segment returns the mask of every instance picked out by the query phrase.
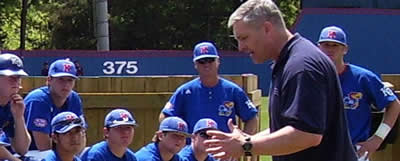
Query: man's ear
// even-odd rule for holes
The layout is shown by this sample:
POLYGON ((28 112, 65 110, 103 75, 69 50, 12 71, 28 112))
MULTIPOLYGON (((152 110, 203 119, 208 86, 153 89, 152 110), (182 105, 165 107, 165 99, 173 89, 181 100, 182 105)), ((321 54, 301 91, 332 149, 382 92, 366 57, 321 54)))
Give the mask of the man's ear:
POLYGON ((54 133, 51 134, 52 142, 57 143, 58 143, 58 138, 57 140, 58 136, 58 135, 54 133))
POLYGON ((106 127, 103 128, 103 133, 104 137, 103 135, 104 139, 108 138, 109 133, 109 129, 106 127))

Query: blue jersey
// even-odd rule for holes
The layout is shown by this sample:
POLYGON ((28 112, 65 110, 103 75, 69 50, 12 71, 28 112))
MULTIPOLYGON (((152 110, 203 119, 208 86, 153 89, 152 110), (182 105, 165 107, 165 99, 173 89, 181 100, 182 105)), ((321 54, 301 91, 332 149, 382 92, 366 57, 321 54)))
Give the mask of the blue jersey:
POLYGON ((106 141, 102 141, 92 146, 81 158, 82 161, 137 161, 137 160, 133 152, 129 149, 128 148, 122 158, 120 158, 114 155, 109 148, 108 144, 106 141))
POLYGON ((343 94, 343 101, 345 106, 350 134, 352 139, 352 143, 355 144, 359 142, 365 141, 369 138, 370 134, 371 120, 371 109, 376 107, 376 110, 381 110, 387 106, 392 102, 397 99, 394 93, 388 88, 383 85, 380 79, 377 75, 370 71, 360 67, 351 64, 347 64, 344 72, 339 75, 343 94))
MULTIPOLYGON (((44 86, 39 88, 32 91, 25 97, 24 101, 26 106, 25 115, 26 123, 28 131, 32 132, 33 131, 44 132, 42 133, 51 134, 51 121, 53 117, 59 113, 67 111, 73 112, 84 120, 81 100, 79 96, 76 92, 72 91, 68 97, 65 103, 61 108, 57 108, 54 104, 52 100, 48 86, 44 86)), ((34 139, 32 136, 32 142, 29 150, 37 150, 36 144, 34 139)))
POLYGON ((7 137, 9 137, 13 138, 14 136, 14 120, 11 112, 10 109, 11 107, 9 102, 8 104, 4 106, 0 106, 0 135, 5 136, 4 140, 2 141, 6 141, 6 143, 7 137))
MULTIPOLYGON (((53 150, 51 151, 53 152, 51 152, 43 159, 40 161, 62 161, 58 154, 58 153, 53 150)), ((78 157, 74 157, 73 161, 81 161, 78 157)))
POLYGON ((189 127, 189 133, 192 133, 195 123, 202 118, 211 118, 217 122, 219 130, 226 132, 230 132, 229 127, 227 126, 227 122, 231 117, 234 121, 237 114, 243 121, 246 121, 252 119, 256 116, 257 110, 254 105, 243 90, 238 86, 230 81, 220 78, 218 84, 212 88, 206 87, 202 84, 199 78, 193 80, 184 84, 177 89, 162 111, 167 116, 177 116, 186 121, 189 127))
MULTIPOLYGON (((188 161, 198 161, 195 157, 194 151, 193 150, 192 145, 188 145, 184 147, 178 154, 183 160, 188 161)), ((215 159, 210 155, 208 155, 206 159, 203 161, 216 161, 216 159, 215 159)))
MULTIPOLYGON (((158 148, 158 143, 151 143, 147 145, 146 146, 141 148, 140 150, 135 153, 135 155, 138 161, 163 161, 161 157, 160 152, 158 148)), ((168 161, 183 161, 176 153, 171 160, 168 161)))

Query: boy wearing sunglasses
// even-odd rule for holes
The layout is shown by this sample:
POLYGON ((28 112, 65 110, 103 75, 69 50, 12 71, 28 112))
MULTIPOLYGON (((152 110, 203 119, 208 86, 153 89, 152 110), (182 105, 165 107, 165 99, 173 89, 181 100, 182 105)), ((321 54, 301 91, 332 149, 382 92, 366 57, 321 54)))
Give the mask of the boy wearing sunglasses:
POLYGON ((83 120, 75 114, 71 112, 63 112, 58 114, 53 118, 51 122, 52 128, 52 133, 51 137, 54 145, 52 151, 41 161, 82 161, 75 155, 80 152, 85 143, 84 139, 85 135, 85 126, 83 120))
POLYGON ((251 134, 255 133, 258 121, 257 112, 258 112, 254 105, 241 88, 232 82, 220 77, 219 76, 218 71, 220 64, 219 55, 215 46, 210 42, 201 42, 195 46, 193 53, 193 60, 195 69, 199 72, 199 77, 180 86, 166 104, 163 109, 160 115, 160 121, 169 116, 176 116, 181 118, 187 122, 189 127, 189 132, 192 133, 195 123, 202 118, 212 118, 220 125, 219 130, 226 132, 230 132, 227 123, 229 119, 237 120, 234 117, 239 116, 245 123, 244 132, 251 134))
POLYGON ((156 133, 153 139, 154 142, 147 145, 135 153, 138 161, 184 161, 177 153, 186 145, 186 138, 192 136, 188 132, 188 127, 185 121, 178 117, 169 117, 165 119, 160 123, 159 129, 156 133))
POLYGON ((216 130, 218 129, 218 125, 214 120, 207 118, 203 118, 205 119, 201 119, 195 124, 193 132, 191 139, 191 145, 186 146, 186 147, 179 152, 179 154, 184 160, 191 161, 214 161, 215 159, 210 155, 206 152, 206 148, 207 148, 203 142, 206 140, 211 138, 212 137, 206 134, 207 130, 216 130))
POLYGON ((50 121, 51 121, 53 117, 59 113, 66 111, 71 111, 80 117, 84 122, 81 99, 77 93, 72 90, 78 77, 76 75, 77 70, 73 62, 67 59, 60 59, 52 63, 49 69, 47 81, 47 85, 36 89, 30 92, 25 98, 26 109, 25 114, 27 128, 32 136, 32 143, 29 149, 32 150, 39 150, 41 151, 51 149, 52 142, 50 137, 51 131, 50 121))
POLYGON ((104 135, 105 141, 102 141, 94 145, 81 157, 82 161, 137 161, 136 157, 134 156, 134 152, 130 150, 128 146, 131 144, 134 136, 134 128, 137 124, 131 113, 126 110, 122 109, 115 109, 108 113, 105 118, 104 125, 104 135))

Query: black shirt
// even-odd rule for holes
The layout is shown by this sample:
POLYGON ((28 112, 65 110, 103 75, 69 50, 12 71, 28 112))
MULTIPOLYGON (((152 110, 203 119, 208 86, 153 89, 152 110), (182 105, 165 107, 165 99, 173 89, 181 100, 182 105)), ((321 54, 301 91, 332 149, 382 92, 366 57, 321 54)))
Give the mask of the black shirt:
POLYGON ((273 156, 273 161, 357 161, 356 155, 350 141, 342 99, 341 89, 334 65, 328 57, 324 54, 313 44, 296 33, 295 35, 283 48, 278 59, 273 65, 272 78, 270 92, 269 112, 270 118, 270 129, 272 133, 288 125, 305 132, 323 135, 321 143, 317 146, 306 149, 292 154, 280 156, 273 156))

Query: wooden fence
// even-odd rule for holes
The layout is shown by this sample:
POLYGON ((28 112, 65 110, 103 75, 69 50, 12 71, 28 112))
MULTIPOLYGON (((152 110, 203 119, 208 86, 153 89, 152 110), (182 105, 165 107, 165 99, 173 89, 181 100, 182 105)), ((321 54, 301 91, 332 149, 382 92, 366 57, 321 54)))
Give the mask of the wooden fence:
MULTIPOLYGON (((103 128, 105 115, 110 111, 115 108, 121 107, 127 109, 133 114, 139 125, 135 130, 135 134, 133 142, 130 147, 135 151, 144 145, 150 142, 159 125, 158 120, 160 112, 163 107, 177 87, 186 82, 191 80, 197 76, 189 75, 181 75, 179 76, 171 76, 115 77, 82 77, 76 82, 75 89, 81 96, 84 108, 84 113, 89 125, 87 135, 87 139, 88 146, 93 144, 103 139, 103 128)), ((253 102, 258 108, 261 104, 261 90, 257 89, 257 76, 252 74, 246 74, 242 75, 222 75, 227 79, 231 80, 243 88, 253 102)), ((25 94, 33 89, 42 86, 46 84, 46 77, 25 77, 22 82, 23 89, 20 91, 25 94)))

